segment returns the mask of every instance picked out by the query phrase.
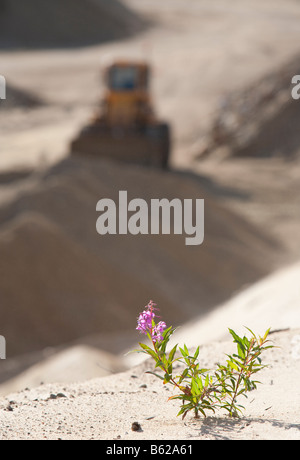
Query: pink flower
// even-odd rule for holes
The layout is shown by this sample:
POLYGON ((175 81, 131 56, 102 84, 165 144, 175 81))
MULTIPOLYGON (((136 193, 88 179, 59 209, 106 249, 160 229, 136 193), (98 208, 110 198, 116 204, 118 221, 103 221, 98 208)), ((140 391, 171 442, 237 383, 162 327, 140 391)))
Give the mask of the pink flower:
POLYGON ((165 329, 166 329, 166 325, 165 322, 161 321, 153 328, 152 338, 153 342, 160 341, 164 340, 162 334, 165 329))
POLYGON ((163 340, 162 332, 167 328, 165 322, 161 321, 155 326, 154 319, 156 315, 153 310, 159 310, 155 308, 156 304, 151 300, 147 306, 146 306, 144 311, 139 315, 137 322, 138 324, 136 328, 138 330, 142 333, 146 334, 149 332, 151 336, 153 342, 159 341, 163 340))

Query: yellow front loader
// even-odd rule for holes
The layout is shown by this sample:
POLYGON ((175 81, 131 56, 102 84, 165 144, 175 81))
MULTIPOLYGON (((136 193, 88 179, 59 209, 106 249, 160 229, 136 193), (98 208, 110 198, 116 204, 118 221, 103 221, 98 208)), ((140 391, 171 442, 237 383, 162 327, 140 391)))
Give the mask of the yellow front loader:
POLYGON ((106 68, 104 76, 106 89, 98 111, 88 125, 84 127, 77 138, 71 142, 71 155, 77 155, 103 157, 128 162, 163 168, 167 168, 170 151, 170 129, 168 124, 160 121, 156 117, 151 102, 149 90, 150 68, 146 62, 117 61, 106 68))

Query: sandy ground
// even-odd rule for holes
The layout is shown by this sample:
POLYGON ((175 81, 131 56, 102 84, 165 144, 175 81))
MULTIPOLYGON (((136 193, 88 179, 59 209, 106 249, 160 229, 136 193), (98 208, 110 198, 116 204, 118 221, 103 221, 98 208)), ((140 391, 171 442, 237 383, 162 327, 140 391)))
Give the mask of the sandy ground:
MULTIPOLYGON (((278 348, 266 351, 264 362, 271 366, 261 371, 259 388, 250 393, 248 399, 242 402, 246 409, 244 415, 239 419, 230 419, 221 414, 203 419, 196 420, 189 414, 183 422, 177 415, 179 408, 175 401, 168 401, 174 390, 163 386, 160 380, 144 372, 148 369, 152 369, 152 363, 146 362, 124 373, 89 381, 84 383, 45 385, 31 390, 27 389, 0 400, 0 439, 63 439, 140 440, 144 439, 159 440, 248 439, 252 440, 267 439, 300 439, 299 407, 300 401, 299 387, 300 369, 300 329, 274 333, 270 337, 278 348), (141 425, 141 430, 137 432, 132 431, 132 425, 135 421, 141 425)), ((232 343, 227 342, 213 342, 201 348, 199 359, 204 366, 211 366, 227 352, 233 352, 232 343)))

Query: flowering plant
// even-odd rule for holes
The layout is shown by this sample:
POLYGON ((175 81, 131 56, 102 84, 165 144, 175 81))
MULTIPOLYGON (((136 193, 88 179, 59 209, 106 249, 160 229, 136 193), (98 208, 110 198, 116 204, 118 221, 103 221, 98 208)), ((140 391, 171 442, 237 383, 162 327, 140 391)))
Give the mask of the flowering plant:
POLYGON ((161 321, 156 325, 154 321, 155 316, 154 310, 157 310, 153 301, 150 301, 148 305, 146 306, 144 311, 139 315, 138 321, 138 325, 136 329, 143 333, 147 334, 149 338, 154 344, 158 341, 162 341, 163 337, 162 333, 167 328, 165 322, 161 321))
POLYGON ((268 348, 272 348, 272 345, 266 345, 270 329, 266 331, 263 337, 257 336, 248 328, 246 328, 251 334, 250 340, 245 336, 240 338, 231 328, 229 331, 237 348, 237 354, 227 355, 226 365, 218 363, 215 370, 201 368, 198 359, 200 348, 199 345, 192 356, 185 345, 177 351, 178 343, 167 353, 166 348, 170 338, 175 330, 172 326, 167 328, 166 322, 160 321, 156 324, 155 320, 158 310, 154 302, 150 301, 138 318, 138 325, 136 329, 147 336, 152 344, 152 348, 143 343, 139 343, 141 350, 134 351, 149 354, 156 363, 155 368, 159 368, 163 373, 162 375, 155 372, 148 372, 162 380, 164 384, 171 384, 180 392, 168 399, 178 399, 182 401, 181 407, 178 413, 183 419, 189 411, 193 410, 196 418, 199 417, 199 412, 206 416, 207 411, 215 412, 216 408, 225 409, 230 416, 237 417, 244 407, 237 403, 237 398, 242 395, 247 397, 246 393, 256 388, 256 384, 261 382, 251 379, 253 375, 267 366, 261 364, 261 353, 268 348), (184 369, 177 375, 173 375, 173 369, 175 361, 184 364, 184 369))

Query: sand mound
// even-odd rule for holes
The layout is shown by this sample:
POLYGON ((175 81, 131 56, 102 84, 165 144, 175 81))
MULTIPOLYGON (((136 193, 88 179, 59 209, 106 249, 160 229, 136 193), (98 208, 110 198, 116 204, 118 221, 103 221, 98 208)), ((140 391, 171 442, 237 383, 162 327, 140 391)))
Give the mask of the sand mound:
POLYGON ((24 372, 0 386, 0 393, 3 395, 13 392, 20 391, 27 387, 33 388, 45 383, 72 383, 105 376, 115 373, 124 371, 126 368, 121 359, 111 354, 89 346, 77 345, 53 354, 24 372))
POLYGON ((275 244, 238 216, 217 204, 205 191, 200 179, 192 179, 184 174, 166 173, 131 166, 127 167, 107 162, 68 159, 55 167, 26 189, 18 188, 16 194, 3 202, 0 211, 0 290, 2 298, 1 307, 1 334, 6 337, 9 356, 67 343, 84 336, 101 335, 97 344, 108 351, 113 341, 116 352, 124 345, 124 337, 135 340, 135 323, 137 314, 152 297, 163 309, 165 320, 174 325, 182 323, 209 310, 229 297, 244 285, 260 278, 270 271, 275 263, 273 255, 275 244), (205 244, 199 246, 185 246, 184 235, 99 236, 96 232, 96 204, 101 197, 113 198, 117 203, 119 190, 128 190, 129 198, 140 197, 149 202, 150 198, 206 198, 205 244))
POLYGON ((28 0, 24 3, 17 0, 0 0, 0 48, 7 48, 15 47, 20 48, 32 47, 36 48, 47 47, 88 45, 101 42, 123 38, 142 29, 142 21, 132 12, 117 0, 54 0, 50 2, 46 0, 28 0))
POLYGON ((5 110, 16 107, 20 108, 31 109, 41 106, 44 102, 37 96, 27 91, 22 90, 18 88, 8 85, 6 89, 6 99, 0 101, 0 109, 5 109, 5 110))
POLYGON ((222 98, 219 111, 215 115, 210 132, 207 137, 207 141, 203 142, 201 156, 222 147, 226 147, 233 156, 271 157, 277 155, 290 158, 299 153, 300 145, 299 127, 300 114, 298 101, 293 99, 291 93, 292 89, 291 80, 294 75, 299 75, 299 53, 290 60, 278 68, 274 68, 272 72, 268 73, 258 80, 239 91, 235 90, 222 98))
POLYGON ((231 327, 239 334, 246 334, 245 325, 261 335, 270 327, 273 331, 294 328, 300 328, 300 292, 297 280, 299 279, 300 273, 300 262, 289 267, 279 270, 244 290, 233 298, 204 317, 197 319, 181 328, 174 336, 173 341, 186 342, 188 346, 196 346, 201 343, 208 343, 212 340, 224 340, 228 334, 227 327, 231 327))
MULTIPOLYGON (((129 274, 121 273, 107 262, 87 253, 86 250, 49 222, 38 216, 28 214, 17 219, 1 234, 0 243, 1 262, 0 263, 1 285, 0 290, 5 300, 1 305, 1 335, 5 336, 7 343, 8 357, 18 354, 66 343, 79 337, 102 331, 104 332, 123 331, 132 326, 132 315, 127 315, 125 308, 138 302, 144 302, 143 295, 150 296, 150 288, 140 287, 138 280, 132 280, 129 274), (128 292, 128 285, 135 286, 135 290, 128 292)), ((165 302, 170 312, 171 305, 166 298, 165 302)))
POLYGON ((33 170, 29 168, 20 168, 18 169, 9 170, 1 172, 0 173, 0 185, 8 185, 18 181, 24 180, 28 178, 32 173, 33 175, 33 170))

